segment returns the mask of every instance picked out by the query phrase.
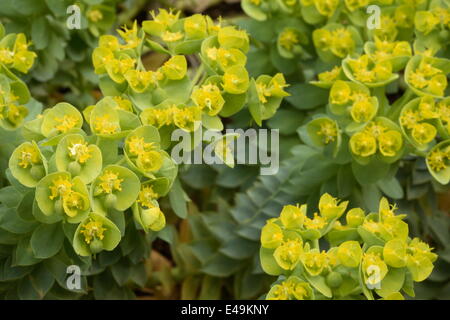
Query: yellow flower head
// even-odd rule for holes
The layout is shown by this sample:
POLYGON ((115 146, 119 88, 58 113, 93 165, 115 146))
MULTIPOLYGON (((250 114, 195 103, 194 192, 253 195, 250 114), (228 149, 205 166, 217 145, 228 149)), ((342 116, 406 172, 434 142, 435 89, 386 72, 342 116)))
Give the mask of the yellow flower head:
POLYGON ((375 137, 377 137, 388 130, 389 129, 382 124, 383 123, 372 121, 374 122, 371 122, 366 126, 365 131, 369 133, 375 137))
POLYGON ((299 34, 292 29, 285 29, 279 36, 279 42, 282 47, 288 51, 292 51, 295 45, 299 44, 300 40, 299 39, 299 34))
POLYGON ((356 241, 346 241, 339 245, 337 252, 337 256, 339 260, 344 266, 354 268, 360 265, 362 254, 362 250, 360 244, 356 241))
POLYGON ((159 9, 159 11, 157 15, 156 15, 154 11, 151 11, 150 13, 153 19, 153 21, 165 27, 169 27, 171 26, 178 21, 181 11, 176 11, 175 14, 173 10, 168 11, 164 9, 159 9))
POLYGON ((28 145, 23 147, 20 153, 20 157, 19 166, 25 169, 35 164, 39 164, 42 163, 42 160, 39 152, 37 148, 33 146, 28 145))
POLYGON ((304 225, 306 228, 306 229, 310 229, 319 230, 323 228, 327 225, 327 220, 326 218, 319 215, 317 214, 319 213, 314 213, 314 217, 315 218, 311 219, 305 216, 304 225))
POLYGON ((305 282, 291 281, 288 280, 287 282, 291 282, 290 285, 290 291, 293 296, 298 300, 305 300, 309 298, 311 298, 311 294, 312 290, 309 284, 305 282))
POLYGON ((77 192, 72 191, 68 193, 63 197, 63 204, 64 212, 70 217, 75 217, 78 213, 81 210, 85 210, 89 208, 89 204, 87 198, 81 194, 77 192))
POLYGON ((448 153, 438 149, 436 149, 429 153, 427 157, 427 161, 430 167, 433 171, 438 172, 446 168, 447 168, 448 164, 449 157, 448 153))
POLYGON ((414 7, 413 7, 406 5, 402 5, 400 6, 399 6, 395 9, 394 18, 398 26, 404 28, 410 28, 413 26, 414 22, 415 11, 414 7))
POLYGON ((210 60, 215 61, 217 60, 218 56, 218 49, 215 47, 211 47, 206 49, 206 55, 210 60))
POLYGON ((233 48, 238 49, 244 52, 247 52, 249 47, 249 36, 245 30, 239 30, 233 26, 228 26, 220 28, 217 35, 218 37, 218 41, 221 47, 228 49, 233 48))
POLYGON ((432 141, 435 137, 437 133, 437 132, 436 128, 432 125, 428 123, 424 122, 425 123, 417 123, 412 129, 412 130, 411 134, 415 141, 416 141, 420 144, 426 144, 432 141))
POLYGON ((326 51, 330 49, 333 42, 332 36, 330 31, 326 29, 315 29, 313 33, 313 41, 316 48, 321 50, 326 51))
POLYGON ((29 69, 33 66, 35 58, 37 57, 36 53, 29 51, 20 51, 15 54, 14 58, 13 67, 14 68, 24 73, 27 73, 29 69))
POLYGON ((25 34, 19 33, 16 37, 13 49, 6 47, 0 48, 0 62, 5 64, 9 67, 14 68, 23 73, 27 73, 34 63, 35 58, 37 57, 36 53, 28 50, 29 43, 27 42, 25 34))
POLYGON ((226 92, 233 94, 242 94, 247 91, 250 82, 248 73, 246 69, 242 66, 234 66, 225 71, 223 78, 223 87, 226 92))
POLYGON ((162 35, 161 37, 164 42, 169 42, 167 43, 174 42, 178 41, 184 38, 184 34, 180 32, 175 32, 165 31, 162 35))
POLYGON ((336 218, 338 218, 343 214, 347 207, 348 203, 348 201, 341 202, 336 198, 327 193, 326 193, 321 196, 319 203, 319 207, 320 215, 328 221, 330 221, 336 218))
POLYGON ((54 127, 61 133, 65 133, 72 129, 78 125, 79 125, 79 120, 77 117, 69 115, 64 115, 63 118, 55 118, 55 121, 59 123, 54 127))
POLYGON ((324 269, 328 266, 328 256, 326 252, 324 251, 320 252, 316 251, 312 251, 308 252, 305 252, 302 257, 303 264, 304 264, 308 272, 313 276, 315 276, 321 274, 324 269))
POLYGON ((427 91, 428 91, 432 94, 439 96, 443 96, 445 90, 447 86, 447 77, 443 74, 439 74, 434 76, 428 81, 427 91))
POLYGON ((436 26, 440 23, 440 19, 431 12, 429 11, 417 11, 415 17, 415 26, 417 30, 425 34, 426 35, 428 34, 435 29, 436 26))
POLYGON ((445 122, 450 122, 450 101, 445 101, 443 100, 439 102, 437 106, 437 112, 441 120, 445 122))
POLYGON ((361 123, 369 121, 373 117, 375 109, 375 107, 371 99, 364 99, 362 100, 356 101, 352 106, 350 112, 352 117, 355 122, 361 123))
POLYGON ((351 11, 354 11, 360 8, 365 7, 369 4, 369 0, 345 0, 345 4, 347 8, 351 11))
POLYGON ((173 107, 169 108, 161 109, 151 108, 145 109, 143 113, 141 115, 141 119, 142 117, 144 123, 150 125, 158 127, 156 128, 161 128, 162 126, 169 125, 173 123, 173 110, 177 107, 173 107))
POLYGON ((434 262, 437 258, 436 254, 431 252, 433 249, 426 243, 422 241, 418 238, 413 238, 409 244, 407 250, 409 254, 419 256, 423 256, 427 257, 430 261, 434 262))
POLYGON ((117 104, 119 109, 126 111, 133 112, 133 109, 131 101, 127 99, 123 98, 119 96, 114 96, 113 98, 114 100, 117 104))
POLYGON ((99 39, 99 47, 102 48, 109 50, 110 51, 102 51, 110 53, 109 57, 110 56, 114 56, 112 54, 112 52, 118 50, 120 47, 119 41, 117 37, 110 35, 101 35, 99 39))
POLYGON ((423 89, 431 94, 439 96, 443 96, 445 90, 447 86, 447 79, 445 75, 441 69, 434 67, 431 62, 429 57, 423 57, 418 67, 414 70, 410 72, 408 79, 411 85, 419 89, 423 89))
POLYGON ((332 70, 323 72, 319 74, 318 73, 318 77, 319 81, 328 82, 332 82, 336 81, 338 77, 341 72, 342 68, 339 66, 335 66, 332 70))
POLYGON ((301 228, 303 225, 304 220, 306 216, 306 205, 302 205, 301 207, 290 205, 286 205, 288 206, 284 206, 280 214, 280 219, 282 223, 285 228, 292 229, 301 228))
POLYGON ((136 136, 132 136, 127 142, 128 147, 131 154, 135 156, 137 156, 146 152, 151 151, 156 148, 155 144, 153 143, 147 143, 145 142, 143 137, 136 136))
POLYGON ((175 56, 174 56, 164 63, 164 64, 161 69, 161 70, 165 76, 171 80, 180 80, 184 78, 187 72, 187 62, 185 56, 179 55, 175 56))
POLYGON ((398 31, 396 22, 392 16, 388 15, 382 14, 380 20, 380 24, 383 28, 375 29, 374 32, 374 36, 382 40, 394 41, 398 35, 398 31))
POLYGON ((369 58, 367 55, 363 55, 356 59, 350 59, 349 58, 348 63, 353 72, 355 79, 359 81, 364 82, 370 83, 375 81, 375 75, 373 71, 369 69, 369 58))
POLYGON ((188 130, 190 130, 192 126, 196 121, 200 121, 201 117, 201 108, 196 106, 194 107, 186 107, 182 108, 174 107, 172 108, 173 118, 174 124, 180 128, 188 130))
POLYGON ((269 248, 274 249, 281 245, 283 242, 283 232, 280 226, 273 222, 272 221, 268 221, 261 231, 261 238, 260 236, 261 243, 264 248, 269 248))
POLYGON ((139 93, 141 93, 146 90, 149 86, 150 84, 154 85, 155 84, 153 74, 154 73, 150 71, 128 70, 124 76, 127 81, 133 90, 139 93))
POLYGON ((400 121, 401 125, 408 129, 412 129, 421 119, 421 118, 418 112, 410 109, 404 112, 400 118, 400 121))
POLYGON ((271 96, 273 96, 279 98, 285 97, 291 95, 284 90, 284 89, 289 86, 286 82, 286 81, 283 74, 281 73, 277 73, 271 80, 269 83, 269 88, 271 96))
POLYGON ((342 105, 347 103, 351 98, 351 89, 349 85, 345 81, 337 80, 333 85, 330 92, 330 102, 333 104, 342 105))
POLYGON ((110 194, 114 192, 115 191, 122 191, 122 188, 121 183, 125 180, 119 178, 119 174, 109 170, 106 170, 99 178, 100 181, 99 186, 102 192, 105 193, 110 194))
POLYGON ((184 24, 184 30, 186 33, 190 38, 199 39, 203 38, 207 36, 207 24, 206 20, 204 16, 200 14, 196 14, 194 15, 189 17, 185 19, 184 24))
POLYGON ((372 220, 365 220, 362 225, 362 227, 368 231, 377 235, 379 235, 382 231, 382 224, 372 220))
POLYGON ((417 70, 411 72, 408 76, 408 79, 412 86, 417 87, 415 88, 421 89, 425 87, 428 83, 428 81, 422 71, 418 69, 415 69, 417 70))
POLYGON ((258 82, 256 85, 259 101, 264 104, 268 102, 267 98, 271 97, 271 92, 268 88, 266 84, 261 82, 258 82))
MULTIPOLYGON (((12 103, 9 103, 6 109, 6 119, 11 123, 16 126, 23 121, 23 120, 28 114, 28 110, 26 107, 17 105, 12 103)), ((4 116, 0 117, 3 118, 3 117, 4 116)))
POLYGON ((345 57, 354 50, 355 46, 355 41, 353 40, 351 32, 347 29, 343 28, 338 28, 338 29, 331 31, 331 35, 332 41, 331 51, 337 56, 341 58, 345 57))
POLYGON ((152 188, 150 185, 144 185, 142 187, 138 197, 137 202, 143 207, 151 208, 153 205, 152 201, 158 198, 159 196, 152 188))
POLYGON ((101 221, 96 221, 92 219, 91 219, 81 227, 80 233, 84 235, 84 239, 87 244, 90 244, 94 239, 103 240, 104 236, 104 233, 107 229, 103 227, 103 225, 101 221))
POLYGON ((438 118, 439 116, 438 112, 437 112, 435 103, 434 98, 433 98, 429 96, 425 96, 421 98, 418 108, 419 112, 419 113, 422 119, 431 119, 438 118))
POLYGON ((81 140, 76 142, 72 142, 70 146, 68 146, 68 151, 69 157, 82 164, 92 157, 91 152, 91 150, 89 150, 87 142, 81 140))
POLYGON ((376 253, 373 252, 369 253, 364 253, 362 263, 362 270, 366 278, 366 283, 371 285, 375 285, 379 283, 383 280, 387 273, 388 269, 386 263, 382 259, 380 254, 376 253))
POLYGON ((114 74, 123 75, 125 75, 128 71, 133 69, 135 65, 136 61, 137 60, 130 58, 122 57, 118 59, 114 58, 109 61, 107 67, 111 67, 110 68, 114 74))
POLYGON ((217 60, 222 70, 226 70, 231 67, 235 65, 239 65, 243 66, 247 63, 247 58, 243 52, 239 50, 234 48, 228 49, 221 48, 217 49, 213 47, 207 49, 207 53, 211 60, 215 61, 217 60))
POLYGON ((9 64, 13 63, 14 59, 14 51, 10 50, 7 48, 0 48, 0 62, 4 63, 5 64, 9 64))
POLYGON ((140 38, 139 40, 138 34, 137 21, 135 20, 131 29, 128 29, 127 26, 123 26, 121 30, 117 30, 117 31, 121 37, 125 40, 126 44, 122 46, 122 48, 127 49, 133 49, 139 46, 140 38))
POLYGON ((376 139, 373 135, 365 131, 363 131, 354 134, 350 139, 350 148, 353 153, 362 157, 368 157, 376 153, 377 146, 376 139))
POLYGON ((334 14, 339 3, 339 0, 315 0, 315 6, 317 10, 321 15, 325 16, 330 17, 334 14))
POLYGON ((53 184, 49 187, 51 194, 49 197, 52 201, 53 200, 58 197, 64 198, 67 195, 72 192, 72 189, 73 185, 69 179, 61 176, 59 176, 59 177, 52 181, 53 184))
POLYGON ((398 41, 400 42, 396 42, 392 54, 394 57, 401 56, 411 56, 412 54, 412 52, 410 44, 406 41, 398 41))
POLYGON ((159 170, 161 168, 163 161, 162 157, 160 152, 156 151, 147 151, 139 154, 136 161, 137 166, 143 170, 147 172, 151 172, 159 170))
POLYGON ((99 116, 95 118, 93 122, 94 130, 99 134, 103 134, 107 135, 116 133, 120 131, 120 126, 118 122, 112 121, 111 122, 110 115, 108 114, 104 114, 103 116, 99 116))
POLYGON ((291 289, 289 285, 286 285, 286 282, 282 282, 281 284, 277 284, 273 286, 267 295, 267 300, 289 300, 290 297, 291 289))
POLYGON ((301 255, 303 251, 303 245, 301 240, 297 239, 293 240, 286 240, 283 244, 276 248, 274 253, 274 257, 278 265, 282 268, 286 270, 293 270, 297 264, 300 260, 301 255))
POLYGON ((394 130, 390 130, 388 131, 380 134, 377 139, 378 141, 380 152, 383 155, 387 157, 391 157, 395 156, 400 149, 401 149, 403 142, 402 136, 400 132, 394 130))
POLYGON ((191 98, 200 108, 208 110, 208 114, 213 116, 219 113, 225 103, 225 101, 222 95, 218 86, 214 84, 206 84, 193 91, 191 98))
POLYGON ((427 77, 431 77, 441 73, 443 72, 439 69, 434 67, 433 66, 429 61, 427 58, 423 58, 419 65, 418 69, 427 77))
POLYGON ((322 140, 324 144, 328 144, 335 141, 337 137, 338 133, 338 129, 335 122, 331 120, 327 119, 327 121, 324 121, 320 123, 320 128, 318 132, 317 131, 317 135, 322 137, 322 140))

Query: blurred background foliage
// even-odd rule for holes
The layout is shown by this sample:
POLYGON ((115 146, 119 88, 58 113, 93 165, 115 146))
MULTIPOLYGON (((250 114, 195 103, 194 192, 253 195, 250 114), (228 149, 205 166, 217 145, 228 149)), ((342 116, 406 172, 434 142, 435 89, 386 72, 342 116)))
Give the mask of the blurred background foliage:
MULTIPOLYGON (((233 21, 248 31, 253 38, 248 65, 251 75, 284 73, 290 86, 291 97, 287 98, 275 116, 262 127, 280 129, 280 171, 274 176, 259 176, 259 167, 255 165, 238 165, 233 169, 223 166, 195 165, 179 167, 185 198, 176 209, 171 206, 170 199, 164 199, 161 206, 167 217, 168 227, 153 240, 151 249, 144 238, 139 240, 142 246, 135 255, 124 259, 112 252, 99 260, 97 283, 111 283, 100 287, 94 294, 95 298, 192 299, 256 299, 267 291, 274 279, 263 272, 260 266, 258 253, 260 229, 268 218, 278 216, 282 206, 291 203, 316 203, 322 193, 328 192, 351 201, 351 205, 373 210, 383 193, 398 202, 401 212, 410 212, 408 219, 412 233, 429 241, 437 250, 440 257, 431 278, 417 287, 417 298, 434 299, 450 299, 450 245, 449 218, 450 202, 448 189, 433 182, 423 161, 413 158, 405 160, 397 175, 398 183, 388 184, 382 181, 377 184, 361 186, 350 173, 351 168, 335 164, 316 150, 301 144, 298 129, 305 123, 310 111, 327 102, 321 98, 320 90, 305 83, 305 78, 311 78, 312 69, 325 69, 314 61, 282 58, 276 51, 277 32, 273 23, 261 23, 244 16, 239 0, 75 0, 86 14, 93 8, 99 8, 108 16, 107 23, 100 24, 84 19, 81 30, 69 31, 65 26, 68 6, 75 3, 70 0, 1 0, 0 20, 9 32, 24 32, 33 42, 31 49, 37 51, 38 59, 31 72, 23 77, 35 99, 48 108, 61 101, 67 101, 82 109, 101 98, 91 61, 92 50, 96 47, 99 34, 115 34, 117 28, 134 20, 142 21, 150 18, 149 11, 160 7, 181 9, 184 15, 203 13, 233 21)), ((257 128, 247 113, 240 113, 224 121, 227 128, 257 128)), ((156 69, 167 57, 150 51, 142 61, 147 69, 156 69)))

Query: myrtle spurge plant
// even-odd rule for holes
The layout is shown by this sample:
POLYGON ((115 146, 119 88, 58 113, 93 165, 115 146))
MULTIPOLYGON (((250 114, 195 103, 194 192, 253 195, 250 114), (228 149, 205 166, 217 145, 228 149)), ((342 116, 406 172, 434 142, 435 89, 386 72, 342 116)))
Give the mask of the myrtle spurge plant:
POLYGON ((291 300, 340 299, 404 299, 403 293, 414 297, 414 282, 424 281, 431 273, 437 256, 427 244, 418 238, 410 239, 408 226, 403 220, 406 215, 396 214, 396 206, 389 204, 385 198, 381 199, 378 212, 366 213, 360 208, 347 209, 348 201, 340 201, 325 193, 320 199, 317 213, 312 217, 307 216, 306 204, 294 206, 290 205, 284 206, 279 217, 268 220, 261 233, 261 242, 260 257, 262 266, 265 272, 279 277, 266 295, 266 299, 291 300))
MULTIPOLYGON (((75 298, 88 293, 92 284, 94 297, 101 298, 116 294, 132 298, 133 293, 125 284, 143 286, 147 280, 143 260, 149 253, 151 243, 166 226, 166 216, 160 206, 160 200, 171 192, 170 202, 173 207, 181 207, 176 202, 186 203, 186 197, 177 179, 178 167, 169 154, 172 147, 171 134, 176 128, 192 134, 201 126, 218 131, 224 129, 220 116, 229 117, 247 106, 257 124, 273 115, 287 94, 284 89, 287 85, 282 74, 251 79, 245 67, 250 42, 247 33, 232 26, 224 26, 203 15, 181 18, 180 13, 161 9, 158 14, 152 12, 153 20, 144 21, 142 29, 136 23, 118 30, 120 37, 106 35, 99 37, 99 46, 93 51, 92 60, 104 98, 84 109, 66 102, 60 102, 40 113, 35 110, 26 118, 29 109, 22 106, 31 98, 28 89, 9 69, 25 72, 32 67, 36 54, 28 50, 29 43, 23 34, 7 35, 2 42, 1 96, 5 101, 2 111, 1 126, 9 130, 15 129, 20 141, 9 157, 6 177, 11 185, 2 190, 0 211, 9 214, 12 225, 5 225, 8 254, 3 262, 12 275, 24 269, 17 277, 6 275, 3 280, 8 284, 1 290, 1 294, 23 298, 61 297, 61 288, 68 289, 60 276, 66 266, 74 264, 82 269, 82 287, 65 294, 75 298), (144 50, 161 52, 169 55, 167 61, 155 70, 146 70, 142 60, 144 50), (31 278, 41 272, 50 273, 46 289, 34 287, 31 278), (116 291, 106 291, 97 281, 111 281, 116 291), (116 269, 125 266, 131 270, 127 278, 119 277, 116 269), (23 290, 32 285, 34 292, 23 290)), ((217 141, 216 154, 227 155, 225 142, 217 141)), ((101 16, 94 12, 88 17, 96 19, 101 16)), ((179 209, 174 208, 175 213, 181 217, 179 209)))
POLYGON ((100 75, 100 86, 104 94, 114 96, 121 101, 125 99, 131 101, 143 124, 156 126, 162 133, 163 144, 168 146, 171 133, 176 127, 191 132, 197 130, 200 123, 208 129, 223 130, 223 125, 219 116, 228 117, 234 115, 247 105, 254 120, 258 124, 274 115, 281 102, 282 98, 288 95, 284 90, 287 85, 281 73, 272 77, 264 76, 254 79, 250 77, 245 67, 247 60, 246 54, 249 49, 249 39, 247 33, 233 26, 223 26, 221 22, 217 25, 210 17, 199 14, 184 18, 180 18, 180 12, 161 10, 157 14, 152 12, 153 20, 143 22, 140 29, 135 22, 132 27, 119 30, 122 40, 109 36, 100 36, 99 47, 94 51, 93 58, 96 73, 100 75), (171 57, 157 70, 146 70, 141 61, 144 48, 167 54, 171 57), (188 71, 188 61, 185 55, 196 55, 195 63, 199 64, 195 76, 189 77, 188 71))
POLYGON ((90 93, 97 87, 97 82, 90 63, 90 57, 100 35, 110 32, 116 24, 120 25, 125 22, 123 12, 117 14, 118 8, 125 5, 126 0, 100 0, 96 1, 84 0, 50 0, 46 1, 24 0, 19 3, 13 0, 4 0, 0 9, 0 22, 4 23, 6 29, 10 32, 25 34, 27 38, 33 42, 33 51, 37 53, 36 62, 26 78, 27 84, 31 84, 30 88, 35 98, 48 104, 54 104, 61 100, 60 94, 64 94, 64 100, 75 104, 81 108, 93 103, 94 99, 90 93))
POLYGON ((30 99, 30 94, 27 87, 17 76, 13 71, 17 71, 23 74, 27 73, 32 66, 36 57, 35 53, 28 48, 30 44, 26 37, 23 33, 15 34, 5 34, 5 29, 0 22, 0 115, 0 127, 7 130, 13 130, 21 126, 25 118, 28 114, 28 110, 24 105, 28 103, 30 99))
MULTIPOLYGON (((404 79, 407 86, 404 96, 391 103, 386 93, 386 87, 389 83, 398 82, 398 73, 393 73, 393 65, 389 59, 378 62, 371 68, 367 63, 370 58, 366 54, 355 60, 347 57, 343 62, 343 79, 336 78, 330 87, 327 114, 318 114, 306 125, 307 137, 314 145, 322 147, 334 157, 344 162, 349 161, 349 154, 357 164, 368 168, 398 166, 400 160, 406 155, 414 154, 425 158, 430 172, 441 184, 448 184, 450 177, 446 174, 447 162, 445 147, 449 136, 446 127, 447 110, 449 106, 449 99, 444 97, 447 86, 447 74, 450 70, 450 59, 438 58, 419 54, 402 63, 405 68, 404 79)), ((319 77, 318 85, 326 85, 319 77)))
MULTIPOLYGON (((382 196, 394 199, 403 212, 407 213, 412 238, 419 237, 434 247, 439 257, 434 271, 427 280, 417 284, 416 298, 443 298, 446 285, 450 260, 441 254, 448 249, 449 219, 444 201, 448 187, 446 181, 434 174, 427 158, 433 147, 447 140, 436 119, 419 121, 413 134, 421 143, 421 148, 411 142, 412 128, 405 130, 400 117, 407 104, 416 99, 433 99, 435 106, 446 100, 449 90, 447 85, 449 48, 448 27, 449 1, 362 1, 242 0, 242 7, 249 17, 236 19, 236 23, 249 32, 252 38, 247 67, 251 75, 283 73, 290 86, 285 90, 292 95, 286 98, 274 117, 265 123, 268 127, 280 130, 281 142, 289 146, 281 149, 280 158, 285 160, 275 177, 258 177, 254 183, 239 185, 241 191, 232 197, 222 197, 230 201, 229 208, 223 206, 223 199, 210 201, 215 213, 204 210, 205 217, 191 219, 196 228, 203 227, 206 235, 195 236, 193 249, 208 274, 219 277, 225 282, 233 275, 234 290, 244 297, 258 297, 264 290, 265 282, 273 280, 259 269, 258 252, 260 231, 266 220, 274 216, 283 203, 307 203, 311 211, 322 194, 327 193, 348 201, 352 207, 359 207, 368 212, 375 212, 382 196), (218 230, 223 224, 234 230, 231 237, 220 237, 218 230), (202 241, 207 241, 211 253, 206 255, 202 241), (429 24, 431 30, 426 36, 423 31, 429 24), (235 247, 244 248, 237 253, 235 247), (381 18, 377 24, 377 12, 381 18), (439 278, 441 272, 447 276, 439 278)), ((442 144, 440 152, 433 152, 433 158, 440 168, 449 162, 445 157, 446 144, 442 144)), ((230 190, 226 182, 214 190, 221 195, 230 190)), ((220 185, 223 181, 220 173, 217 180, 220 185)), ((441 175, 445 176, 446 169, 440 169, 441 175)))
POLYGON ((9 164, 12 175, 24 186, 35 189, 35 201, 33 205, 33 216, 38 222, 50 224, 58 223, 78 225, 71 240, 76 253, 82 256, 92 256, 104 250, 112 251, 119 243, 121 238, 121 231, 111 219, 110 214, 125 211, 132 208, 135 221, 143 230, 160 231, 165 225, 165 218, 159 207, 157 199, 168 192, 177 172, 177 167, 168 155, 160 148, 160 138, 156 127, 141 125, 137 116, 130 112, 120 109, 113 98, 105 98, 93 107, 89 115, 90 124, 89 135, 82 130, 83 118, 80 112, 74 107, 66 103, 60 103, 52 108, 46 109, 43 115, 24 125, 35 138, 30 142, 24 142, 12 154, 9 164), (123 145, 119 155, 119 143, 122 139, 123 145))

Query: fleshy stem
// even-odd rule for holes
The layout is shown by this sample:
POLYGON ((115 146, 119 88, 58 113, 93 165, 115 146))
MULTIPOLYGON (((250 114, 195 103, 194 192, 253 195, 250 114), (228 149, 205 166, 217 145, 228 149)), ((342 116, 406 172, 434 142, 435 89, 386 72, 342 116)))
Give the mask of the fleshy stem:
POLYGON ((312 249, 320 249, 319 246, 319 240, 317 239, 313 240, 311 240, 312 249))
POLYGON ((196 85, 199 81, 200 79, 203 75, 205 69, 203 64, 201 64, 197 70, 194 76, 192 81, 193 85, 196 85))

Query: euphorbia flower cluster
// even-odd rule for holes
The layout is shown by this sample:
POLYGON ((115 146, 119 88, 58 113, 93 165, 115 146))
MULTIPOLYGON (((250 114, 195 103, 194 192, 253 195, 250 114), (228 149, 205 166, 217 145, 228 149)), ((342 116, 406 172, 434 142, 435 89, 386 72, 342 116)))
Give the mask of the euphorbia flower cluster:
POLYGON ((374 299, 378 297, 385 299, 403 299, 402 292, 410 296, 414 296, 413 282, 424 281, 431 273, 437 256, 427 244, 419 239, 409 237, 408 226, 403 220, 407 216, 394 213, 397 209, 395 205, 390 205, 384 197, 380 202, 378 212, 366 213, 360 208, 347 209, 348 201, 342 202, 328 194, 323 194, 320 199, 318 209, 313 218, 307 217, 307 205, 288 205, 283 208, 279 217, 268 220, 261 233, 261 242, 260 257, 262 266, 265 272, 279 277, 267 294, 266 299, 297 300, 334 299, 374 299), (326 250, 321 247, 325 239, 329 244, 326 250))
POLYGON ((247 33, 232 26, 223 26, 221 21, 216 25, 210 17, 199 14, 184 18, 180 18, 180 12, 161 10, 157 13, 151 12, 153 20, 144 21, 141 29, 134 23, 132 29, 118 30, 123 41, 111 36, 101 36, 98 48, 94 50, 93 59, 96 73, 100 75, 101 88, 105 94, 131 101, 144 124, 152 125, 165 132, 170 132, 178 127, 189 132, 196 131, 200 123, 209 129, 221 130, 223 126, 219 116, 230 116, 238 112, 248 103, 249 109, 255 121, 260 125, 262 120, 270 118, 279 106, 282 98, 288 95, 283 89, 287 86, 282 75, 278 74, 274 77, 251 79, 245 67, 247 60, 246 55, 249 49, 249 39, 247 33), (141 57, 145 54, 146 48, 169 55, 169 59, 158 70, 146 70, 141 61, 141 57), (197 56, 198 71, 191 79, 188 73, 188 62, 186 58, 188 54, 197 56))
POLYGON ((25 105, 30 101, 30 94, 26 86, 11 70, 16 70, 22 73, 27 73, 32 66, 37 55, 28 49, 30 44, 23 33, 16 34, 12 33, 6 35, 3 25, 0 22, 0 127, 9 130, 14 130, 21 126, 25 118, 28 114, 28 109, 25 105))
POLYGON ((142 125, 138 117, 132 112, 121 109, 113 98, 108 96, 84 113, 90 126, 89 134, 82 129, 83 116, 76 108, 66 103, 61 103, 45 111, 43 115, 24 124, 29 136, 33 138, 33 142, 25 142, 14 151, 9 162, 11 172, 16 179, 24 185, 35 190, 35 202, 32 213, 35 219, 43 223, 51 224, 60 222, 79 225, 73 235, 72 244, 78 254, 84 256, 98 253, 103 250, 113 250, 119 243, 122 235, 113 214, 132 208, 136 223, 146 231, 160 231, 165 225, 165 218, 159 207, 157 199, 168 192, 176 176, 177 168, 169 156, 160 148, 160 135, 155 127, 142 125), (124 154, 118 154, 122 139, 124 142, 124 154))

